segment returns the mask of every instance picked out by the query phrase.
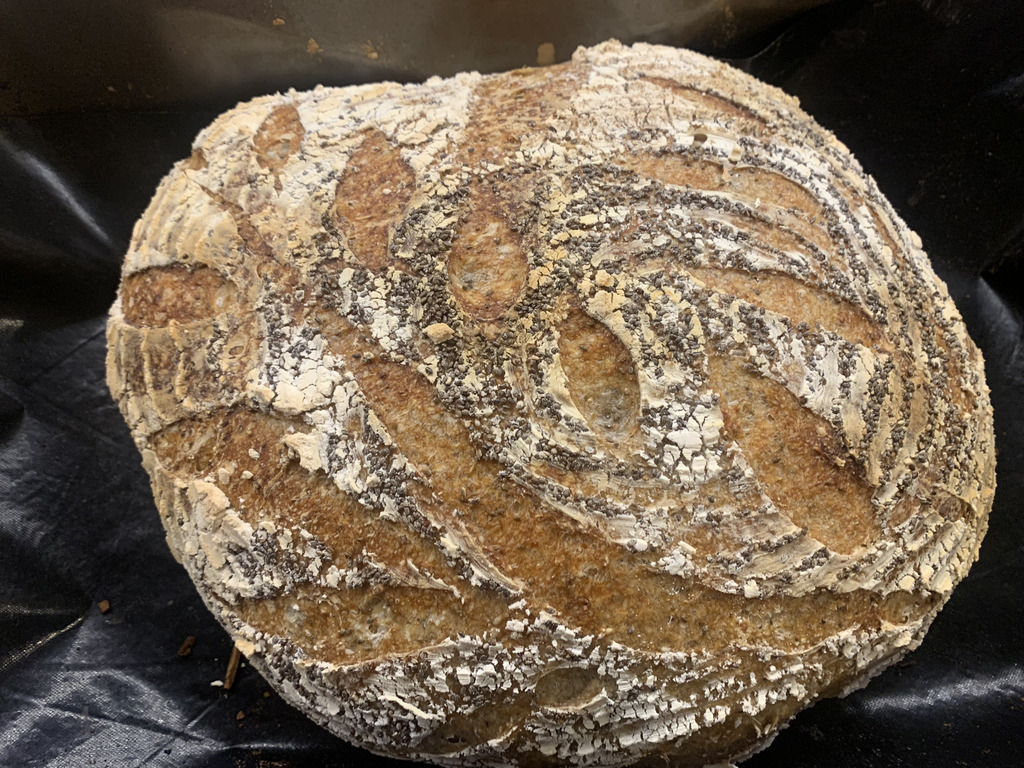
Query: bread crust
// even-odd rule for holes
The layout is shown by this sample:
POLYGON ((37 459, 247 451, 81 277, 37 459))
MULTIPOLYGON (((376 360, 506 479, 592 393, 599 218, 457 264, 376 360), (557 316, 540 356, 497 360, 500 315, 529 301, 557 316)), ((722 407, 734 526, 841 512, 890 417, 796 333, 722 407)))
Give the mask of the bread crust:
POLYGON ((749 755, 808 703, 858 687, 914 647, 977 556, 995 487, 992 414, 980 355, 920 244, 841 143, 800 110, 794 99, 730 67, 685 50, 610 42, 577 52, 569 64, 484 77, 473 73, 407 87, 389 83, 270 96, 240 105, 207 127, 163 182, 134 232, 108 328, 108 382, 143 456, 172 551, 243 652, 285 698, 336 734, 373 752, 449 765, 705 765, 749 755))

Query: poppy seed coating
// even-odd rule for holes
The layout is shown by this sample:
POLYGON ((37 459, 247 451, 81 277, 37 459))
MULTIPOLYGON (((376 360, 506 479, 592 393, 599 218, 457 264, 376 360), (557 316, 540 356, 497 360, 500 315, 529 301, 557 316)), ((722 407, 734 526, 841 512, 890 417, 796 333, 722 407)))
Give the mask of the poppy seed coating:
POLYGON ((856 688, 919 644, 930 622, 976 558, 995 490, 993 428, 981 357, 920 245, 845 148, 779 91, 704 56, 669 48, 608 42, 550 68, 275 95, 243 104, 214 121, 164 181, 135 230, 108 329, 108 382, 142 453, 172 550, 237 644, 284 698, 345 739, 378 753, 455 766, 625 765, 642 762, 700 766, 748 756, 809 702, 856 688))

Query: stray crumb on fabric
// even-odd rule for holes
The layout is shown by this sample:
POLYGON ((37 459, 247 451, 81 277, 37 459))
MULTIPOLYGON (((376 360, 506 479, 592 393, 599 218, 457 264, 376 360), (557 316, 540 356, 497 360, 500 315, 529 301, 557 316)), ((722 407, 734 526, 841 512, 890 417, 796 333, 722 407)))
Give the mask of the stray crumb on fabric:
POLYGON ((233 646, 229 660, 228 665, 224 679, 223 686, 225 690, 229 690, 233 687, 240 664, 241 660, 241 652, 237 646, 233 646))
POLYGON ((102 600, 97 603, 98 610, 100 610, 101 614, 106 615, 111 610, 111 606, 109 600, 102 600))
POLYGON ((307 53, 311 55, 322 53, 323 49, 321 47, 314 38, 310 37, 308 40, 306 48, 307 53))
POLYGON ((190 656, 197 639, 193 636, 187 636, 182 643, 177 651, 177 655, 182 658, 190 656))
POLYGON ((542 66, 547 66, 555 63, 555 47, 553 43, 547 42, 539 45, 537 49, 537 65, 542 66))

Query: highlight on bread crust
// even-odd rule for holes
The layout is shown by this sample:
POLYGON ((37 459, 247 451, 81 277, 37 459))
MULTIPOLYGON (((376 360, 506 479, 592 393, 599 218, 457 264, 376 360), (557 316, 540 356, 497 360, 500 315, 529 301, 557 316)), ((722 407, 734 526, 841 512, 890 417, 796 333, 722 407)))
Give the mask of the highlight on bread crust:
POLYGON ((548 69, 276 94, 238 106, 198 135, 192 156, 167 175, 135 230, 109 326, 108 381, 142 453, 171 548, 241 649, 285 698, 338 735, 375 752, 451 765, 703 765, 749 755, 808 703, 857 687, 914 647, 977 555, 995 487, 992 418, 980 355, 920 245, 845 148, 783 93, 713 60, 684 50, 608 42, 548 69))

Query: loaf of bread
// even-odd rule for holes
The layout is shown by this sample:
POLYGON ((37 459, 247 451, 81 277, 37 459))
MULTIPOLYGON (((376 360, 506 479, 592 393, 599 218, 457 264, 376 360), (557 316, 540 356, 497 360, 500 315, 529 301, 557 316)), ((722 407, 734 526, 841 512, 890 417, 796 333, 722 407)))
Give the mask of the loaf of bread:
POLYGON ((703 56, 671 48, 610 43, 578 51, 570 63, 491 76, 465 74, 415 85, 379 84, 270 96, 238 106, 198 135, 191 158, 176 164, 135 229, 109 325, 109 384, 143 456, 171 549, 243 652, 285 699, 343 738, 378 753, 450 765, 702 765, 741 758, 763 747, 794 714, 818 699, 852 690, 914 647, 977 555, 994 491, 993 426, 982 360, 921 246, 842 144, 779 91, 703 56))

